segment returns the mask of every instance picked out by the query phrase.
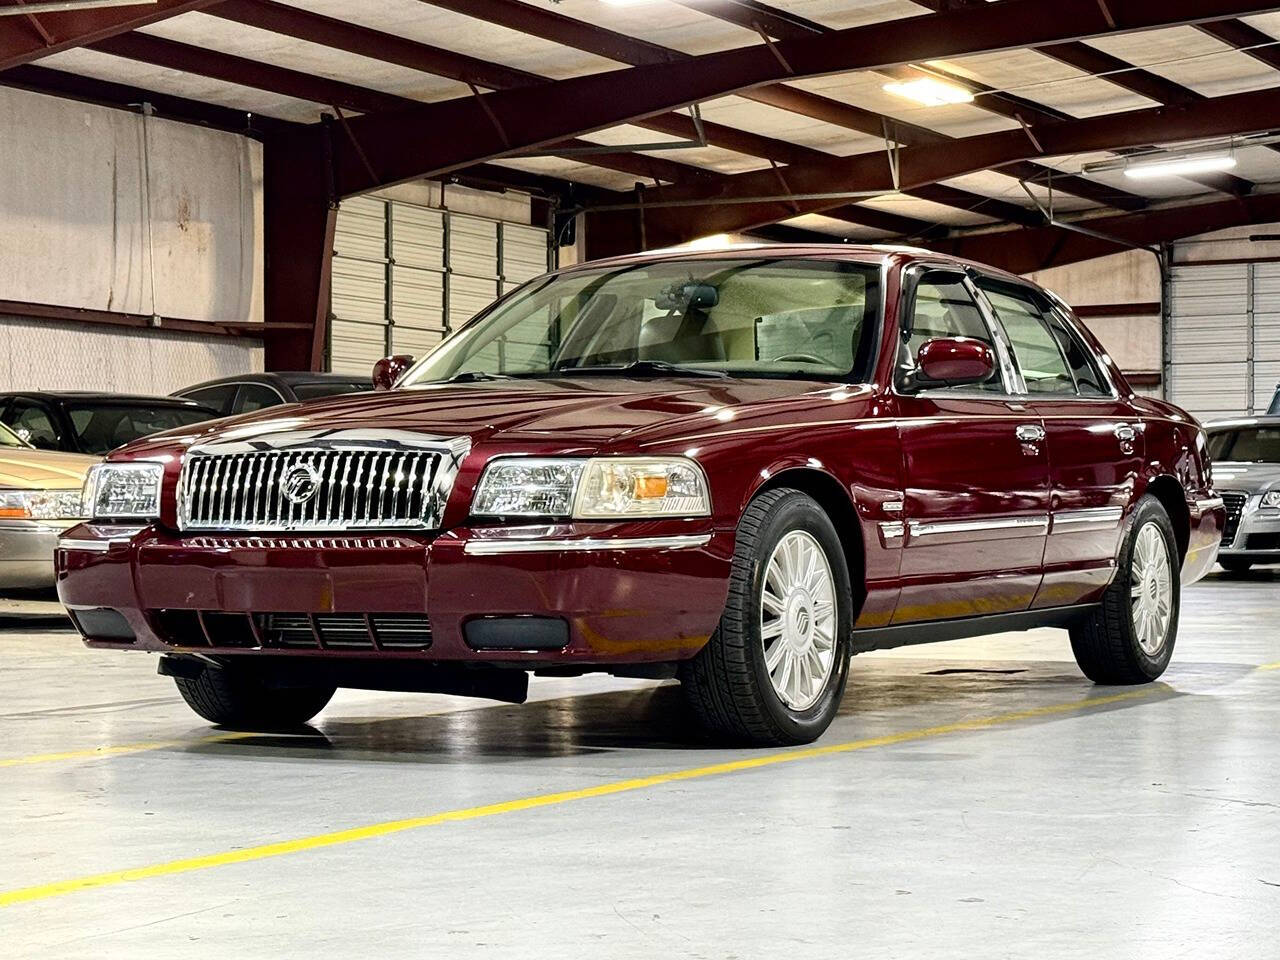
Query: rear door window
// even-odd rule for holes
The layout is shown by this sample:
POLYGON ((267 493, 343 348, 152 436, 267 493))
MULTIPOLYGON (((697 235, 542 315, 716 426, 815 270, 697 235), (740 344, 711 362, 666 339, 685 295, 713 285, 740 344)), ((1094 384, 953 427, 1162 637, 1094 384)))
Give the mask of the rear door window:
POLYGON ((1045 315, 1031 291, 1015 286, 980 280, 978 284, 992 305, 1009 343, 1029 394, 1075 395, 1077 391, 1074 377, 1045 315))

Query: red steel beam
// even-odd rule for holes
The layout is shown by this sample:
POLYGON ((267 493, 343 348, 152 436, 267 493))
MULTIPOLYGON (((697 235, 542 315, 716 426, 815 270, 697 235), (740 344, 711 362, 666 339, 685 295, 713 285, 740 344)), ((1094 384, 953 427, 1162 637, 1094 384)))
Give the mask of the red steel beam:
POLYGON ((804 39, 783 40, 681 60, 562 80, 532 88, 519 88, 355 118, 350 124, 354 141, 336 144, 338 193, 345 196, 412 179, 446 173, 454 169, 778 81, 1068 41, 1084 37, 1211 20, 1280 9, 1276 0, 1108 0, 1104 8, 1095 0, 1006 0, 997 4, 939 14, 888 21, 804 39))
MULTIPOLYGON (((1047 157, 1258 132, 1280 127, 1280 98, 1275 90, 1263 90, 1200 101, 1176 107, 1159 107, 1045 125, 1037 129, 1037 137, 1047 157)), ((801 200, 787 206, 776 202, 753 202, 753 198, 774 197, 777 187, 769 172, 720 177, 710 189, 673 187, 654 192, 645 211, 647 235, 654 245, 665 245, 709 233, 739 231, 792 216, 797 212, 815 213, 844 201, 830 198, 801 200), (695 223, 680 215, 681 208, 665 208, 651 204, 692 202, 700 204, 695 223)), ((898 156, 899 185, 908 188, 1005 165, 1038 152, 1020 130, 974 136, 941 144, 904 148, 898 156)), ((790 194, 823 194, 841 191, 889 192, 895 187, 884 155, 879 152, 795 165, 786 169, 790 194)), ((596 214, 599 223, 632 213, 596 214)))
POLYGON ((1260 194, 1248 197, 1149 210, 1139 213, 1081 220, 1081 224, 1090 230, 1116 238, 1113 242, 1094 236, 1062 230, 1051 226, 998 232, 927 243, 933 249, 1022 273, 1078 262, 1140 246, 1152 246, 1207 232, 1253 224, 1273 222, 1280 218, 1280 194, 1260 194))
MULTIPOLYGON (((656 63, 664 55, 673 61, 689 59, 688 55, 515 0, 423 0, 437 6, 633 65, 656 63)), ((912 144, 949 139, 936 131, 784 84, 774 84, 740 92, 740 96, 753 101, 844 128, 879 137, 883 136, 887 122, 900 143, 912 144)), ((833 31, 798 17, 755 3, 748 4, 735 0, 684 0, 685 6, 753 30, 758 27, 778 39, 804 39, 833 31)), ((1077 177, 1054 175, 1055 183, 1065 192, 1124 209, 1140 209, 1146 204, 1143 198, 1077 177)), ((1023 207, 999 200, 985 205, 987 212, 1016 223, 1040 222, 1040 218, 1023 207)), ((1050 171, 1030 162, 1008 172, 1010 176, 1037 181, 1046 180, 1050 171)), ((964 192, 959 207, 967 210, 978 205, 979 196, 964 192)))
POLYGON ((41 31, 17 17, 0 18, 0 70, 21 65, 51 54, 78 47, 188 12, 212 6, 219 0, 160 0, 156 4, 134 6, 78 10, 40 14, 41 31))
POLYGON ((1199 25, 1199 29, 1208 35, 1275 69, 1280 70, 1280 46, 1276 46, 1276 39, 1256 28, 1239 20, 1228 20, 1199 25))

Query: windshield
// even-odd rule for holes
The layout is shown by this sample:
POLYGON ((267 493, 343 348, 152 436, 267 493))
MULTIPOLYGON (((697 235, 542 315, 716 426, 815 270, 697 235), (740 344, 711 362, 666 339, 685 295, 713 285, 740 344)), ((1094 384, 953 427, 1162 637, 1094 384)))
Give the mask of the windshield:
POLYGON ((0 423, 0 447, 15 447, 25 449, 30 449, 30 445, 21 439, 8 428, 0 423))
POLYGON ((101 454, 139 438, 163 431, 192 425, 217 416, 212 412, 197 408, 168 406, 120 405, 73 405, 68 407, 68 413, 81 450, 88 453, 101 454))
POLYGON ((1280 427, 1256 427, 1211 432, 1209 443, 1211 458, 1217 461, 1280 463, 1280 427))
POLYGON ((872 366, 880 301, 878 265, 793 259, 700 259, 631 265, 539 278, 458 331, 405 375, 401 385, 495 377, 536 377, 613 372, 625 367, 627 375, 722 375, 867 380, 872 366))

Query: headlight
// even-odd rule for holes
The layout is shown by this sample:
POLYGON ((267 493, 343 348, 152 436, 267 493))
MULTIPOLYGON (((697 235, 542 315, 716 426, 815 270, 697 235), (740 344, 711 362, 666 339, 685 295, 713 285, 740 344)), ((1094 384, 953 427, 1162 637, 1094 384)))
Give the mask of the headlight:
POLYGON ((477 489, 471 513, 486 516, 554 516, 590 519, 705 516, 710 514, 710 500, 704 473, 694 461, 678 457, 639 458, 611 457, 582 460, 568 459, 498 458, 488 465, 477 489))
POLYGON ((83 516, 81 505, 82 498, 80 491, 40 490, 0 490, 0 519, 30 519, 34 520, 77 519, 83 516))
POLYGON ((1262 506, 1270 508, 1280 508, 1280 490, 1272 490, 1263 495, 1262 502, 1262 506))
POLYGON ((159 517, 160 495, 164 467, 160 464, 146 463, 104 463, 91 468, 84 489, 84 514, 93 519, 153 519, 159 517))

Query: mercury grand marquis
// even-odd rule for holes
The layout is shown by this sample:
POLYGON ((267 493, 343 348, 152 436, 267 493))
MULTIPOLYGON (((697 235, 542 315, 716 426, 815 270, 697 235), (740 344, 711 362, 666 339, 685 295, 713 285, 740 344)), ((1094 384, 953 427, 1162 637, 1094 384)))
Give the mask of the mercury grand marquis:
POLYGON ((678 678, 696 717, 715 737, 760 744, 808 743, 828 728, 841 702, 853 653, 1046 625, 1066 628, 1082 673, 1101 684, 1149 683, 1164 672, 1175 647, 1181 586, 1201 578, 1215 561, 1226 513, 1213 489, 1204 433, 1192 417, 1166 402, 1140 397, 1063 301, 1011 274, 909 248, 760 246, 701 252, 658 252, 573 267, 521 285, 416 362, 388 357, 375 371, 379 392, 274 408, 141 440, 111 454, 86 481, 87 522, 65 533, 57 554, 59 593, 90 648, 160 651, 159 667, 201 717, 230 727, 265 728, 304 723, 323 708, 337 687, 444 692, 522 702, 530 674, 678 678))

